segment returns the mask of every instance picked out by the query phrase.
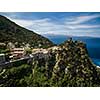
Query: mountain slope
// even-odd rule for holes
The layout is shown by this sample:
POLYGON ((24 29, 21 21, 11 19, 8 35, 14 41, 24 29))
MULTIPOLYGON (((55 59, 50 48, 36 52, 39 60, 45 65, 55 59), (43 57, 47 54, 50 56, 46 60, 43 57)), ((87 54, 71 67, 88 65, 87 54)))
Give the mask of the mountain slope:
POLYGON ((29 43, 32 47, 40 47, 38 46, 43 47, 49 47, 53 45, 53 43, 51 41, 44 37, 40 35, 36 34, 36 33, 22 27, 11 21, 5 17, 0 15, 0 35, 1 39, 0 37, 0 42, 4 42, 6 43, 10 42, 14 43, 18 42, 18 45, 21 46, 21 45, 29 43))

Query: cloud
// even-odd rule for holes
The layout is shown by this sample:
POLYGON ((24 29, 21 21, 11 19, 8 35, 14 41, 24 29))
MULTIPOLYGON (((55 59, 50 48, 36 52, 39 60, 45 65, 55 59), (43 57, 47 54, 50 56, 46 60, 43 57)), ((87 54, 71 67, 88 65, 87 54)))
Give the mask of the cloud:
POLYGON ((80 29, 91 29, 100 28, 100 25, 89 24, 85 24, 85 22, 87 22, 100 17, 99 13, 98 15, 89 15, 85 16, 84 14, 84 16, 72 17, 71 18, 66 20, 65 24, 67 27, 68 28, 73 30, 80 29))
POLYGON ((100 37, 100 29, 96 30, 96 28, 100 28, 100 25, 95 25, 91 24, 87 25, 88 24, 83 24, 83 23, 99 17, 100 17, 100 15, 83 16, 73 17, 74 18, 67 17, 70 18, 66 21, 67 20, 63 20, 61 23, 59 18, 57 21, 60 23, 58 23, 51 18, 43 18, 39 19, 41 18, 33 19, 24 19, 17 17, 21 15, 17 15, 16 13, 13 14, 11 14, 7 15, 9 19, 10 19, 16 23, 17 24, 21 26, 31 30, 39 34, 44 35, 64 35, 79 36, 85 36, 100 37))
POLYGON ((19 18, 20 17, 20 13, 16 12, 0 12, 0 14, 6 16, 8 18, 19 18))
POLYGON ((75 18, 71 19, 71 21, 70 22, 66 22, 66 24, 80 24, 91 20, 96 18, 100 17, 100 15, 89 15, 87 16, 79 16, 75 18))
POLYGON ((17 24, 21 26, 26 27, 26 28, 34 31, 40 34, 65 34, 66 31, 67 33, 67 27, 65 25, 61 24, 57 24, 54 22, 49 18, 44 18, 44 19, 30 20, 23 19, 25 20, 21 19, 10 19, 13 21, 17 24))
POLYGON ((11 20, 15 22, 15 23, 24 27, 28 27, 32 25, 33 25, 33 21, 32 20, 28 20, 18 19, 13 19, 11 20))
MULTIPOLYGON (((39 26, 37 25, 44 26, 49 25, 46 23, 50 21, 51 20, 47 18, 43 19, 32 20, 26 19, 19 19, 9 18, 17 24, 25 27, 29 27, 33 25, 35 25, 39 26)), ((50 23, 49 22, 49 24, 50 24, 50 23)))
POLYGON ((89 29, 96 28, 100 28, 100 25, 68 25, 67 27, 71 29, 89 29))
POLYGON ((45 35, 50 35, 48 34, 55 35, 64 35, 79 36, 93 36, 91 37, 99 36, 100 38, 100 35, 98 34, 94 34, 96 31, 94 33, 93 29, 96 28, 100 28, 100 25, 72 25, 68 24, 70 25, 67 24, 67 25, 63 23, 62 24, 58 24, 53 21, 49 18, 43 18, 45 19, 30 20, 16 19, 12 19, 13 21, 22 26, 27 28, 28 29, 32 30, 38 33, 38 34, 45 35))

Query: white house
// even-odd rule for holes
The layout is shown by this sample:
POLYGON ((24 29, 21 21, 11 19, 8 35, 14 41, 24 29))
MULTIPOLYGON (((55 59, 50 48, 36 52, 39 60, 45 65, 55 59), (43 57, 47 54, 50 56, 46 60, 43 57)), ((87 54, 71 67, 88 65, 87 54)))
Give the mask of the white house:
POLYGON ((0 63, 4 63, 6 61, 5 58, 5 54, 0 54, 0 63))

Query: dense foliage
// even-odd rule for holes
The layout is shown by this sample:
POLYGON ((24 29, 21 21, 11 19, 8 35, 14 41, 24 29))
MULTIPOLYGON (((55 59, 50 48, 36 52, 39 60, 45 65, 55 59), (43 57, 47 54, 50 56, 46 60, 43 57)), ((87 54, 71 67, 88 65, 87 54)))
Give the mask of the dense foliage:
POLYGON ((60 87, 89 87, 94 86, 92 87, 99 86, 100 86, 100 68, 97 68, 92 62, 88 55, 87 49, 85 44, 79 41, 72 41, 71 39, 67 41, 66 41, 58 47, 61 49, 53 51, 51 49, 49 53, 50 57, 48 59, 42 58, 34 60, 34 58, 31 64, 24 64, 20 66, 6 69, 1 69, 0 72, 0 86, 26 86, 45 87, 53 87, 51 86, 60 87))

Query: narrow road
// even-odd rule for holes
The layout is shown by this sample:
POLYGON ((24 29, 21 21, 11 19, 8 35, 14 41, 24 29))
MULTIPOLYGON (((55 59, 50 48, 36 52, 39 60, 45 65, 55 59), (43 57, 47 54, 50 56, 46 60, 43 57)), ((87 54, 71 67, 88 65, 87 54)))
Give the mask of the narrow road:
POLYGON ((11 67, 17 63, 18 62, 22 62, 19 64, 21 64, 25 61, 26 62, 30 59, 34 59, 31 57, 26 57, 22 58, 15 60, 7 62, 2 63, 0 64, 0 68, 10 67, 11 65, 11 67))

